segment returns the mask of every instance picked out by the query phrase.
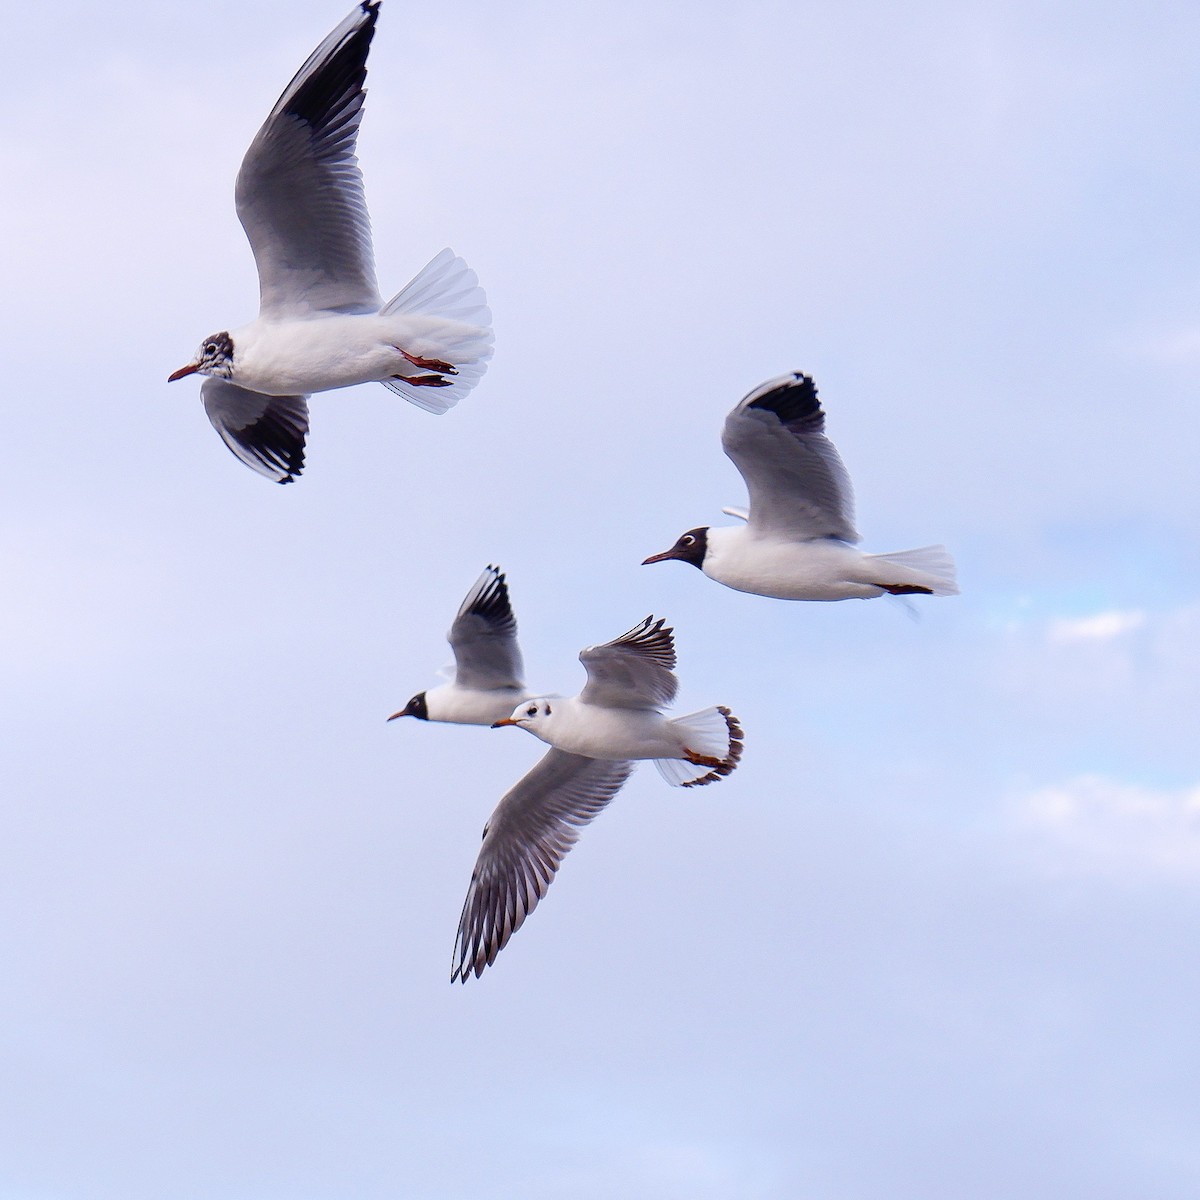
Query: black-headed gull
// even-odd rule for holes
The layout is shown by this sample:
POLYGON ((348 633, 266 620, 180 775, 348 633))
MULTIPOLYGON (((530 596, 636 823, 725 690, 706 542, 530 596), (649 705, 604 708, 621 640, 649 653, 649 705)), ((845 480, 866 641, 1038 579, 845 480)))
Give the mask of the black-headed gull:
POLYGON ((260 313, 251 324, 206 338, 192 361, 169 376, 172 381, 196 372, 206 376, 201 395, 208 417, 228 447, 242 462, 279 483, 288 483, 302 470, 308 422, 308 394, 376 380, 429 412, 443 413, 476 385, 492 353, 491 315, 474 272, 450 250, 443 250, 395 297, 384 305, 377 286, 369 220, 355 149, 365 93, 366 61, 379 10, 379 0, 364 0, 313 52, 283 93, 246 152, 235 186, 236 209, 255 257, 260 283, 260 313))
POLYGON ((447 636, 456 662, 453 681, 414 695, 401 710, 391 715, 388 720, 409 716, 428 721, 489 726, 511 713, 516 704, 530 697, 522 681, 523 669, 517 638, 517 627, 504 574, 496 566, 488 566, 465 596, 447 636))
POLYGON ((652 759, 669 784, 687 787, 711 783, 734 771, 742 754, 742 728, 728 708, 720 705, 674 719, 663 717, 661 709, 672 702, 677 690, 673 636, 662 620, 649 617, 616 640, 580 652, 589 678, 578 698, 536 698, 520 704, 511 716, 495 724, 521 727, 552 746, 534 768, 503 797, 487 823, 458 928, 451 973, 452 982, 481 974, 544 896, 562 860, 586 825, 605 807, 627 779, 638 759, 652 759))
POLYGON ((861 539, 854 526, 850 480, 834 445, 824 434, 824 415, 812 378, 797 371, 766 382, 748 394, 726 417, 721 445, 743 477, 750 497, 749 513, 728 507, 725 511, 746 521, 744 527, 697 527, 681 535, 672 548, 647 558, 642 565, 674 559, 693 564, 709 577, 736 590, 783 599, 828 601, 893 594, 957 595, 954 561, 942 545, 886 554, 865 554, 851 544, 861 539))

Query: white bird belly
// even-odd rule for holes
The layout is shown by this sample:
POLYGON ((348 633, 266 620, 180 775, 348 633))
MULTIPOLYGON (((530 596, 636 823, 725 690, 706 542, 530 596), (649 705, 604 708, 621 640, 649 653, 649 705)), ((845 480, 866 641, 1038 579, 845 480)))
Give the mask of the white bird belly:
POLYGON ((785 541, 754 536, 747 528, 730 527, 708 530, 708 548, 701 570, 711 578, 736 590, 780 599, 825 601, 879 596, 885 590, 870 579, 867 556, 852 546, 834 539, 823 538, 804 541, 785 541))
POLYGON ((273 395, 305 394, 383 380, 400 373, 418 373, 407 361, 393 339, 395 320, 374 314, 352 315, 334 314, 302 320, 257 321, 232 334, 234 349, 232 381, 251 390, 273 395))
POLYGON ((529 697, 523 689, 482 690, 463 688, 455 684, 445 684, 426 692, 426 705, 429 721, 489 726, 511 715, 515 707, 529 697))
POLYGON ((653 710, 604 708, 576 701, 553 710, 553 718, 533 733, 544 741, 567 752, 591 758, 609 760, 634 760, 682 757, 682 744, 679 734, 672 729, 668 720, 653 710))

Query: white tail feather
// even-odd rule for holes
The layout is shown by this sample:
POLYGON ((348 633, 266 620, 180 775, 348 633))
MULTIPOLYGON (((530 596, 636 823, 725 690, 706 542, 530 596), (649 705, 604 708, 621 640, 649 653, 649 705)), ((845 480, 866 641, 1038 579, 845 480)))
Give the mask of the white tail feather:
POLYGON ((425 357, 441 359, 455 366, 457 374, 447 377, 453 381, 446 387, 415 386, 401 378, 382 381, 391 391, 431 413, 442 414, 472 390, 486 370, 493 351, 492 315, 475 272, 448 247, 435 256, 381 311, 382 316, 404 315, 411 318, 416 340, 404 348, 425 357))
POLYGON ((725 706, 716 706, 673 719, 670 724, 680 730, 687 749, 709 762, 695 763, 682 759, 654 759, 655 765, 665 780, 672 786, 690 787, 714 782, 733 771, 741 758, 743 733, 737 718, 725 706))
POLYGON ((956 568, 953 558, 942 544, 905 551, 864 556, 874 562, 885 563, 896 570, 887 572, 888 579, 878 581, 882 584, 908 585, 926 588, 935 595, 958 595, 959 591, 956 580, 956 568))

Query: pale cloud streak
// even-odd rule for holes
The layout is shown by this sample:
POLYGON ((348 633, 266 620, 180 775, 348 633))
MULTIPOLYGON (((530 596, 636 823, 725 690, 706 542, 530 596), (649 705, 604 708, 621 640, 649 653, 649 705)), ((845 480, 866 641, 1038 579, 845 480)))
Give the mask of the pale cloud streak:
POLYGON ((1112 610, 1084 617, 1060 618, 1051 621, 1047 631, 1048 640, 1054 643, 1088 641, 1109 641, 1143 627, 1146 622, 1146 614, 1140 611, 1126 611, 1112 610))
POLYGON ((1042 852, 1048 855, 1055 869, 1069 872, 1098 870, 1123 874, 1170 874, 1200 882, 1194 871, 1200 866, 1200 783, 1171 788, 1156 787, 1088 773, 1059 784, 1037 788, 1019 797, 1015 805, 1019 826, 1040 839, 1042 852))

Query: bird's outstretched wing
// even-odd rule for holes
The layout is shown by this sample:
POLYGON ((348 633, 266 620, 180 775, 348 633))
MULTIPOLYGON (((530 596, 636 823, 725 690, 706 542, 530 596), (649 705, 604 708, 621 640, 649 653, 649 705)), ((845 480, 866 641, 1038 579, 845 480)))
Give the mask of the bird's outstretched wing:
POLYGON ((229 449, 247 466, 279 483, 288 483, 301 473, 304 463, 305 441, 308 429, 307 395, 274 396, 254 392, 217 377, 207 377, 201 387, 201 398, 210 421, 229 449))
POLYGON ((365 92, 366 60, 378 15, 379 0, 365 0, 323 41, 291 81, 249 147, 238 175, 235 192, 237 211, 251 245, 260 275, 260 316, 301 316, 315 311, 374 312, 380 308, 367 206, 355 151, 365 92))
POLYGON ((580 832, 608 803, 625 782, 634 766, 632 762, 589 759, 552 748, 502 799, 484 829, 483 840, 460 919, 452 960, 451 981, 465 981, 472 973, 478 978, 546 893, 564 856, 577 840, 580 832))
POLYGON ((860 539, 854 527, 852 490, 849 477, 834 445, 824 434, 824 416, 812 378, 796 371, 767 382, 750 392, 726 417, 721 445, 744 478, 750 497, 749 530, 801 539, 832 537, 853 543, 860 539))
POLYGON ((465 597, 448 634, 456 665, 455 681, 459 686, 484 690, 522 687, 523 664, 517 640, 517 627, 504 574, 495 566, 488 566, 465 597))
POLYGON ((605 707, 661 709, 673 702, 678 686, 673 670, 676 662, 672 629, 664 625, 664 620, 649 616, 629 631, 608 643, 583 649, 579 656, 588 673, 588 680, 579 697, 581 701, 605 707))

